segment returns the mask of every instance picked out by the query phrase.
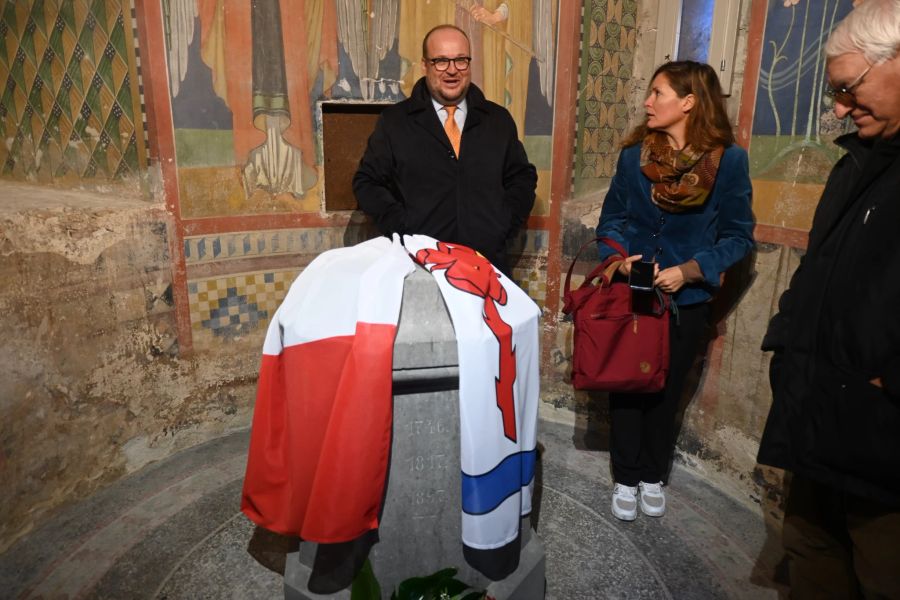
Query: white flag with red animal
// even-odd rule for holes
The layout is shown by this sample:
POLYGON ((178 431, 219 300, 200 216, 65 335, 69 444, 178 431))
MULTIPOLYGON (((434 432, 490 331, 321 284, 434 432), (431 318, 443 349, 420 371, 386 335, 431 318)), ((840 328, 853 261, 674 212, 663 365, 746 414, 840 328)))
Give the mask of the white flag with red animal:
POLYGON ((530 513, 536 454, 536 430, 539 394, 539 355, 538 332, 539 307, 510 279, 496 270, 484 257, 465 246, 441 242, 424 235, 404 236, 404 245, 435 277, 449 311, 458 342, 462 488, 462 538, 465 545, 478 549, 495 549, 515 541, 518 535, 521 517, 530 513))

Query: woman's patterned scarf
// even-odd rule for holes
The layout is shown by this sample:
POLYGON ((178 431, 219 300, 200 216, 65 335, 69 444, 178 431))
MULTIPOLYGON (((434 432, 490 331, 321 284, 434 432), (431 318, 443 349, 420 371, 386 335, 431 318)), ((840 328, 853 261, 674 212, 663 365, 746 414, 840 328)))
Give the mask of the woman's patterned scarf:
POLYGON ((724 147, 719 147, 707 152, 696 152, 688 146, 679 151, 670 146, 666 134, 659 132, 650 132, 643 141, 640 156, 641 170, 653 183, 651 190, 651 198, 654 204, 666 211, 674 213, 703 206, 708 198, 714 184, 724 147))

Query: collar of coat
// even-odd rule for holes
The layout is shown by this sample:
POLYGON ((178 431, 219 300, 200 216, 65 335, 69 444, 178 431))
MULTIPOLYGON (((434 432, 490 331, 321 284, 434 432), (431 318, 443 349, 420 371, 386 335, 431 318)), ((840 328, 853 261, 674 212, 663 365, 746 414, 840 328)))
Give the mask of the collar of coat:
MULTIPOLYGON (((488 113, 487 101, 482 91, 475 84, 470 83, 466 96, 468 112, 466 119, 465 130, 480 122, 480 115, 488 113)), ((412 90, 409 98, 408 113, 410 114, 428 111, 435 113, 430 94, 427 88, 425 76, 417 81, 412 90)))
POLYGON ((862 165, 871 152, 892 156, 900 155, 900 133, 896 134, 891 139, 884 140, 880 138, 876 140, 867 140, 859 137, 858 132, 853 132, 843 135, 835 139, 834 143, 848 152, 858 166, 862 165))

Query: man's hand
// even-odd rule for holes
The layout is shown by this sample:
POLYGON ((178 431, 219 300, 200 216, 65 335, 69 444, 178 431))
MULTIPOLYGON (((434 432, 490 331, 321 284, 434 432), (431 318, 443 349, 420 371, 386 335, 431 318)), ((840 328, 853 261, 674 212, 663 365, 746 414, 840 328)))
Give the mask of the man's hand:
POLYGON ((684 285, 685 281, 684 275, 681 269, 677 266, 664 269, 658 272, 655 279, 655 285, 665 292, 671 294, 675 293, 684 285))
POLYGON ((470 10, 472 17, 481 22, 494 27, 505 20, 505 16, 502 11, 491 11, 479 5, 475 5, 470 10))
POLYGON ((883 388, 883 383, 881 377, 877 377, 869 381, 871 384, 877 386, 875 387, 883 388))

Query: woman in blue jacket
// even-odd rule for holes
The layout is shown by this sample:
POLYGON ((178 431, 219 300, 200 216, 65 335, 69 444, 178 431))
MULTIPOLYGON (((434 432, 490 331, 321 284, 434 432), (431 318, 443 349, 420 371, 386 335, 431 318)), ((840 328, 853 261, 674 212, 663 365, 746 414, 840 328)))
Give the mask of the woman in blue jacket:
MULTIPOLYGON (((678 308, 678 319, 672 318, 670 334, 670 366, 665 389, 655 394, 610 393, 611 457, 615 485, 611 510, 617 518, 628 521, 636 518, 638 506, 645 515, 660 517, 666 512, 664 490, 674 446, 674 420, 685 379, 697 354, 709 321, 709 302, 719 287, 724 272, 751 251, 754 220, 751 210, 751 186, 746 152, 735 144, 716 72, 708 65, 690 61, 665 62, 655 71, 645 105, 646 119, 626 137, 601 213, 596 235, 614 239, 627 249, 629 255, 618 271, 627 278, 635 260, 656 262, 654 286, 671 295, 678 308)), ((601 258, 610 255, 613 249, 600 245, 601 258)))

